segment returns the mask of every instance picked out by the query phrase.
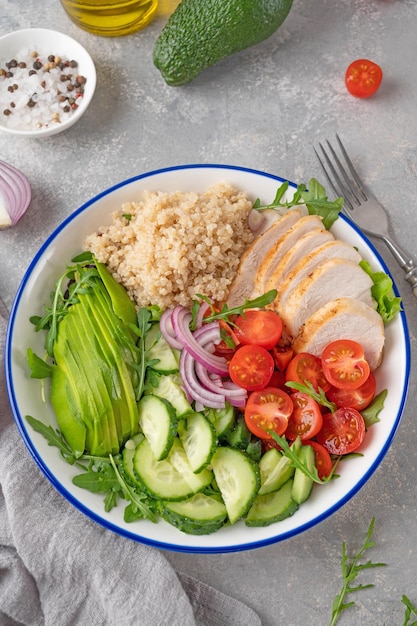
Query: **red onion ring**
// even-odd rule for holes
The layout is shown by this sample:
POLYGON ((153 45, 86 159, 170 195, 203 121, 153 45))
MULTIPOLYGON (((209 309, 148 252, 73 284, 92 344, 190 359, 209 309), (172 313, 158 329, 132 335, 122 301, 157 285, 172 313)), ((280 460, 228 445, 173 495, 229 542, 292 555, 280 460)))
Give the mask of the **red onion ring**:
MULTIPOLYGON (((218 357, 205 350, 195 338, 189 327, 189 323, 191 319, 191 313, 184 307, 179 305, 173 309, 171 317, 172 324, 177 340, 182 344, 184 349, 203 365, 210 371, 221 376, 228 376, 228 362, 222 357, 218 357)), ((205 329, 204 325, 201 330, 205 329)))
MULTIPOLYGON (((184 390, 188 398, 195 401, 196 410, 201 410, 205 407, 220 409, 225 407, 227 401, 233 406, 244 408, 247 397, 247 392, 229 380, 222 381, 222 378, 228 376, 228 364, 226 360, 213 354, 214 345, 221 341, 220 325, 215 321, 203 325, 204 313, 198 316, 200 326, 193 332, 189 329, 189 324, 192 318, 190 311, 179 304, 173 309, 164 311, 160 320, 161 332, 167 342, 173 347, 180 350, 179 368, 184 390)), ((203 310, 207 310, 208 304, 204 302, 205 306, 203 310)))
POLYGON ((11 223, 8 222, 0 223, 0 228, 16 225, 26 212, 31 202, 31 188, 28 179, 21 171, 5 162, 0 160, 0 202, 2 195, 5 203, 4 209, 8 215, 11 223))
POLYGON ((203 323, 204 317, 207 311, 210 310, 210 305, 205 301, 201 301, 199 309, 196 318, 196 328, 200 328, 201 327, 203 323))
POLYGON ((194 400, 204 406, 217 409, 225 408, 225 397, 218 393, 214 393, 202 387, 196 377, 194 366, 195 365, 195 361, 192 355, 186 350, 182 350, 180 357, 180 373, 184 387, 186 390, 194 400))
POLYGON ((172 315, 172 309, 166 309, 162 314, 160 320, 160 329, 163 336, 166 342, 173 348, 178 350, 182 350, 183 346, 175 337, 175 333, 172 326, 171 313, 172 315))
POLYGON ((246 390, 232 383, 226 388, 226 380, 224 383, 220 378, 218 382, 211 379, 208 371, 197 361, 195 363, 195 369, 199 382, 206 388, 214 392, 225 396, 229 399, 235 397, 242 397, 246 398, 247 394, 246 390))

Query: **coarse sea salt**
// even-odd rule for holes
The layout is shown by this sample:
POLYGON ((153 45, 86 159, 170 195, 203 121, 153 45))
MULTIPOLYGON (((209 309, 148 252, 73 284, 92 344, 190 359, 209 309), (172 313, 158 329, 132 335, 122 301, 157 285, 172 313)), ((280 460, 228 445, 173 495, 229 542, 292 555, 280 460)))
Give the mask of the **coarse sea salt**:
POLYGON ((69 119, 77 109, 84 94, 84 86, 87 79, 79 74, 77 62, 51 53, 39 53, 39 51, 23 50, 13 58, 0 61, 0 106, 1 124, 6 127, 17 130, 34 131, 61 124, 69 119))

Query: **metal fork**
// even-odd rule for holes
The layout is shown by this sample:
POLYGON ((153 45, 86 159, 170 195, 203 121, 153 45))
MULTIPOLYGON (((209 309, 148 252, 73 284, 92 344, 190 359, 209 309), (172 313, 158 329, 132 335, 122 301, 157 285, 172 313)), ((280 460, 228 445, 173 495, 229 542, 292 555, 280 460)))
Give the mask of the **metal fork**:
POLYGON ((346 164, 345 166, 328 140, 326 140, 328 151, 319 143, 322 156, 313 148, 331 188, 336 195, 344 197, 344 204, 343 211, 357 226, 367 234, 383 240, 396 260, 405 272, 405 279, 410 284, 414 294, 417 298, 417 266, 412 259, 392 238, 389 233, 388 216, 386 211, 373 195, 366 189, 359 177, 337 133, 336 138, 341 153, 346 164))

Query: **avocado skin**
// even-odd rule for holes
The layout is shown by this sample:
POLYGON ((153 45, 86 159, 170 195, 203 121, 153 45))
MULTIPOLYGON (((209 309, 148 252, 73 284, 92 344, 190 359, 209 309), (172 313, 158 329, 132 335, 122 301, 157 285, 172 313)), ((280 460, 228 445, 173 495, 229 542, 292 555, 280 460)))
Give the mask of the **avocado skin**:
POLYGON ((189 83, 205 69, 232 54, 259 43, 272 35, 284 21, 291 9, 293 0, 182 0, 159 35, 154 47, 153 60, 167 84, 177 86, 189 83))

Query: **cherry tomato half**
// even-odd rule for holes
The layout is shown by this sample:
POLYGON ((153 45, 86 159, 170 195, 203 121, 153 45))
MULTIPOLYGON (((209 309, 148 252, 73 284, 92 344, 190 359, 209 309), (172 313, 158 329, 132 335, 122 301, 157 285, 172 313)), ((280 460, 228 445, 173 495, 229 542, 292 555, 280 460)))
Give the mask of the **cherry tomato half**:
POLYGON ((293 357, 288 366, 286 372, 286 380, 299 383, 303 383, 310 382, 317 391, 320 386, 325 393, 330 388, 330 384, 326 378, 323 371, 321 362, 319 358, 309 353, 299 353, 293 357))
POLYGON ((328 399, 339 407, 349 407, 354 408, 360 411, 366 408, 372 401, 376 392, 376 383, 375 378, 372 373, 370 373, 365 383, 357 389, 353 390, 339 389, 332 386, 326 394, 328 399))
POLYGON ((229 362, 236 350, 239 344, 239 341, 236 336, 234 332, 229 324, 223 320, 219 320, 220 331, 222 339, 219 343, 214 346, 214 353, 218 356, 224 356, 229 362))
POLYGON ((345 82, 348 92, 352 95, 359 98, 366 98, 372 96, 378 89, 381 83, 383 75, 381 67, 374 62, 364 59, 359 59, 352 62, 347 68, 345 76, 345 82))
POLYGON ((321 430, 323 422, 322 414, 318 403, 306 393, 296 392, 291 395, 294 409, 288 420, 288 425, 284 435, 289 439, 293 441, 299 436, 302 441, 312 438, 321 430))
POLYGON ((309 445, 313 447, 315 454, 315 460, 316 466, 318 473, 319 478, 322 479, 326 477, 331 473, 333 464, 329 452, 322 445, 315 441, 304 441, 305 445, 309 445))
POLYGON ((280 372, 284 372, 286 370, 289 363, 293 357, 294 353, 293 349, 289 346, 284 346, 276 345, 270 350, 274 360, 275 366, 280 372))
POLYGON ((275 312, 268 310, 249 310, 235 320, 235 324, 234 331, 239 342, 243 345, 256 345, 261 346, 268 350, 274 347, 278 342, 281 337, 282 331, 282 322, 279 316, 275 312))
POLYGON ((353 390, 358 388, 365 383, 370 373, 370 367, 365 358, 364 351, 361 345, 354 341, 347 339, 341 339, 330 343, 324 349, 322 353, 321 362, 325 377, 331 385, 340 389, 353 390))
POLYGON ((269 381, 268 385, 269 387, 273 387, 281 389, 287 392, 288 394, 288 389, 285 385, 286 380, 285 379, 285 373, 280 371, 276 369, 274 369, 273 373, 270 380, 269 381))
POLYGON ((246 424, 250 431, 259 438, 269 440, 273 437, 266 431, 273 430, 280 436, 285 432, 288 424, 288 420, 293 410, 293 403, 291 397, 284 391, 279 388, 268 387, 260 391, 253 392, 249 397, 246 406, 244 415, 246 424))
POLYGON ((249 391, 253 391, 260 390, 266 387, 270 380, 274 370, 274 364, 273 359, 269 352, 263 347, 255 345, 244 345, 237 350, 229 362, 229 376, 234 383, 249 391))
POLYGON ((357 410, 352 408, 343 407, 338 409, 333 413, 327 413, 323 414, 323 424, 322 428, 317 435, 317 441, 327 449, 330 454, 343 455, 352 452, 358 448, 362 442, 365 434, 365 423, 361 415, 357 410))

